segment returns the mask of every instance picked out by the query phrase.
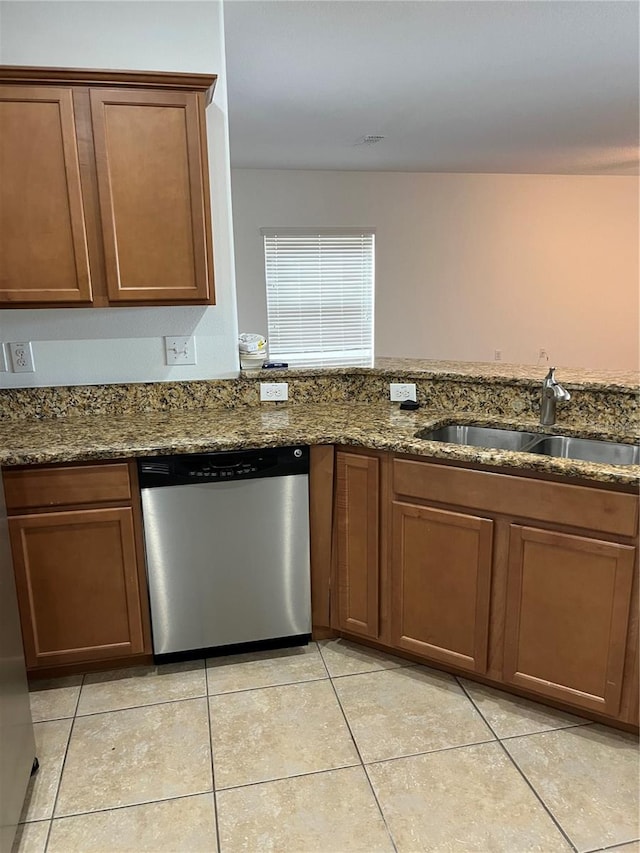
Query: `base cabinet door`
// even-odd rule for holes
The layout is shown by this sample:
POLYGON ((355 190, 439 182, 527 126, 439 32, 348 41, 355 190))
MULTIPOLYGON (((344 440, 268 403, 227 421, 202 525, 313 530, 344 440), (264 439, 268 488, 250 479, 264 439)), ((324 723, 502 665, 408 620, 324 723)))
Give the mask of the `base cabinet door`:
POLYGON ((334 601, 337 614, 333 627, 367 637, 377 638, 379 634, 379 569, 380 565, 379 544, 379 460, 375 457, 338 452, 336 456, 337 491, 337 595, 334 601))
POLYGON ((512 525, 510 539, 503 676, 506 683, 607 715, 615 716, 619 713, 635 552, 634 547, 530 527, 512 525))
POLYGON ((122 657, 143 652, 144 647, 132 510, 128 507, 18 515, 9 519, 9 523, 27 666, 38 667, 122 657))
POLYGON ((493 526, 492 520, 476 516, 395 501, 393 505, 392 558, 393 567, 391 621, 392 641, 394 646, 460 668, 482 673, 486 671, 489 619, 493 526))

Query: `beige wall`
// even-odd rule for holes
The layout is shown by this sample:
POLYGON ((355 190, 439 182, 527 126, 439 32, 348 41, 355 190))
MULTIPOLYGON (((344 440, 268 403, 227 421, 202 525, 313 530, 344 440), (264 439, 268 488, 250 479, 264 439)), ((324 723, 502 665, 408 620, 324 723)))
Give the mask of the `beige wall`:
POLYGON ((376 228, 376 297, 375 350, 377 356, 400 356, 481 361, 493 359, 495 349, 502 350, 504 362, 536 363, 540 347, 548 349, 552 361, 560 365, 623 369, 637 368, 639 355, 638 182, 637 177, 447 174, 262 170, 232 169, 232 182, 239 325, 241 331, 266 332, 264 269, 260 228, 283 226, 371 226, 376 228))

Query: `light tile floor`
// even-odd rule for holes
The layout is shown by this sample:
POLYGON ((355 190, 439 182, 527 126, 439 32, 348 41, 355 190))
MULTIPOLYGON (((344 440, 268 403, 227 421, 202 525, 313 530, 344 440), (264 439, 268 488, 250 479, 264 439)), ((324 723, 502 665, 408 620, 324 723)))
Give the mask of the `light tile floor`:
POLYGON ((256 852, 317 853, 442 851, 448 853, 553 853, 602 850, 640 853, 637 738, 486 687, 337 639, 306 647, 64 679, 34 685, 31 696, 41 770, 32 780, 14 850, 23 853, 173 853, 256 852))

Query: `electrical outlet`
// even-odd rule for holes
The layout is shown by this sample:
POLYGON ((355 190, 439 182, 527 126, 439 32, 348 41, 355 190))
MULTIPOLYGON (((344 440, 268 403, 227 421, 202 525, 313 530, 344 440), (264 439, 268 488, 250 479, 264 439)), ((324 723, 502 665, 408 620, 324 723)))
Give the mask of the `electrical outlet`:
POLYGON ((416 383, 390 383, 390 400, 393 401, 416 400, 416 383))
POLYGON ((260 401, 283 401, 288 400, 288 382, 270 383, 266 383, 260 382, 260 401))
POLYGON ((541 347, 539 348, 538 357, 538 363, 542 360, 548 362, 549 360, 549 356, 548 351, 545 347, 541 347))
POLYGON ((165 345, 166 361, 167 365, 172 365, 177 364, 182 365, 197 364, 196 353, 195 337, 181 336, 175 336, 173 337, 165 337, 165 345))
POLYGON ((13 369, 14 372, 35 372, 31 342, 20 342, 18 343, 9 343, 9 347, 13 369))
POLYGON ((502 350, 500 349, 495 349, 494 352, 494 361, 502 361, 502 350))

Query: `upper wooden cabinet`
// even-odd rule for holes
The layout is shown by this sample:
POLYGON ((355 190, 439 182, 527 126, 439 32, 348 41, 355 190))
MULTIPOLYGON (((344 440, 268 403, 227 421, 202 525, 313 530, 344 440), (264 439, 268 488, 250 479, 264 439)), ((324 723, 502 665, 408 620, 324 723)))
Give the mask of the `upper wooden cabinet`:
POLYGON ((92 72, 0 67, 0 303, 6 306, 208 304, 214 302, 213 269, 205 111, 216 76, 126 72, 92 72))
POLYGON ((79 155, 74 122, 73 94, 70 88, 15 86, 2 85, 0 89, 0 277, 1 299, 6 302, 62 302, 91 303, 92 293, 84 205, 80 176, 79 155))

